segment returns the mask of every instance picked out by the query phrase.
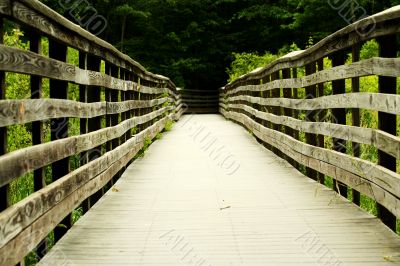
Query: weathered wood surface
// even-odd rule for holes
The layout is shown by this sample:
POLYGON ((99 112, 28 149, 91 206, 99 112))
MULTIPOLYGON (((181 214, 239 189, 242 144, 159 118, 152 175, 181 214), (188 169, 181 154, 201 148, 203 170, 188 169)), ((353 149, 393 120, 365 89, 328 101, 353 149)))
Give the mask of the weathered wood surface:
POLYGON ((364 160, 359 159, 346 154, 310 145, 297 140, 281 132, 270 129, 261 125, 250 118, 246 115, 235 112, 226 112, 221 109, 221 113, 225 116, 244 125, 261 139, 281 150, 286 154, 300 163, 334 178, 339 175, 338 173, 348 172, 352 180, 352 184, 358 188, 364 185, 369 189, 372 185, 375 189, 375 192, 367 191, 362 191, 379 203, 388 208, 394 215, 400 216, 400 175, 385 168, 364 160), (303 155, 308 159, 305 162, 303 155), (263 135, 257 134, 258 131, 263 135), (312 164, 308 162, 312 160, 312 164), (292 155, 297 153, 297 156, 292 155))
POLYGON ((0 171, 2 174, 0 177, 0 186, 10 183, 12 180, 29 172, 40 168, 69 156, 89 150, 107 142, 120 137, 128 131, 136 126, 141 125, 161 116, 173 108, 170 107, 165 107, 145 115, 131 118, 117 125, 81 135, 54 141, 17 150, 2 156, 0 156, 0 171))
POLYGON ((38 265, 187 265, 391 265, 398 264, 400 260, 400 238, 383 225, 380 221, 325 187, 299 173, 288 164, 261 146, 242 128, 215 115, 183 117, 170 133, 165 134, 163 140, 152 145, 144 158, 133 163, 114 186, 66 235, 38 265), (220 164, 215 152, 221 146, 241 167, 231 175, 220 164), (206 147, 216 138, 219 146, 206 147), (201 141, 210 132, 212 138, 201 141), (202 127, 204 132, 195 136, 202 127))
POLYGON ((334 108, 356 108, 372 110, 383 112, 391 114, 400 115, 400 95, 377 93, 347 93, 345 94, 340 94, 320 97, 312 99, 299 99, 277 98, 263 98, 243 95, 239 96, 229 97, 227 100, 228 103, 236 101, 244 101, 265 106, 271 106, 289 108, 299 110, 317 110, 334 108))
POLYGON ((73 209, 89 196, 100 189, 123 167, 130 161, 143 146, 146 137, 152 139, 164 128, 166 121, 171 117, 165 117, 115 149, 107 153, 101 157, 88 163, 82 167, 72 172, 49 185, 38 192, 34 193, 25 199, 12 206, 5 211, 0 213, 0 224, 2 224, 0 243, 0 265, 11 265, 17 263, 34 247, 73 209))
POLYGON ((212 113, 218 113, 219 95, 219 90, 189 90, 185 89, 183 90, 179 90, 181 97, 181 102, 187 105, 186 113, 190 113, 194 114, 195 113, 199 114, 212 113))
MULTIPOLYGON (((118 178, 120 173, 144 145, 148 138, 152 139, 164 128, 167 121, 173 119, 179 119, 184 108, 176 103, 181 97, 170 79, 147 71, 138 63, 120 52, 116 48, 74 24, 36 0, 0 0, 1 32, 3 27, 3 17, 12 23, 22 27, 31 41, 31 51, 4 46, 0 36, 0 82, 4 84, 4 72, 25 74, 30 76, 32 94, 39 93, 29 99, 21 100, 9 99, 0 101, 0 136, 6 140, 6 127, 18 124, 32 123, 33 141, 35 145, 6 154, 0 149, 0 186, 1 190, 0 215, 0 265, 14 265, 19 262, 53 231, 56 242, 68 228, 71 222, 71 212, 89 197, 88 207, 118 178), (8 184, 13 180, 35 170, 35 192, 10 207, 8 200, 8 184), (68 138, 68 128, 69 118, 79 118, 81 135, 68 138), (42 143, 41 121, 51 121, 51 142, 42 143), (79 67, 67 63, 67 48, 76 48, 79 53, 79 67), (40 98, 41 78, 50 78, 50 99, 40 98), (68 84, 79 84, 79 101, 69 101, 68 84), (49 58, 40 54, 40 41, 42 37, 49 38, 49 58), (43 183, 43 169, 51 165, 52 184, 43 183), (70 156, 80 155, 82 160, 72 166, 75 170, 71 172, 70 156), (104 89, 106 102, 101 102, 104 89), (102 60, 105 64, 105 72, 101 68, 102 60), (97 147, 99 151, 95 155, 93 152, 97 147)), ((1 149, 7 143, 2 138, 1 149)))
POLYGON ((379 75, 392 77, 396 77, 400 76, 400 59, 396 58, 373 58, 350 64, 338 66, 312 74, 299 78, 287 78, 273 81, 266 84, 258 85, 251 85, 241 86, 226 92, 226 95, 230 95, 242 92, 261 92, 271 90, 278 88, 302 88, 315 85, 321 83, 344 79, 374 75, 379 75))
POLYGON ((214 98, 200 98, 195 97, 191 98, 182 98, 182 101, 186 102, 184 103, 201 104, 218 104, 219 100, 219 98, 218 97, 214 98))
POLYGON ((260 119, 277 124, 287 126, 293 129, 309 133, 321 134, 323 135, 364 144, 373 145, 379 149, 399 159, 400 159, 400 138, 377 129, 358 127, 322 122, 310 122, 286 116, 278 116, 268 113, 259 111, 247 105, 239 104, 232 104, 226 105, 222 103, 219 105, 225 109, 228 108, 242 110, 260 119))
POLYGON ((84 103, 70 100, 54 99, 38 99, 16 100, 4 100, 0 101, 0 127, 10 126, 10 125, 30 123, 36 121, 40 121, 57 118, 71 117, 82 118, 90 118, 102 116, 109 114, 116 114, 135 109, 148 108, 160 105, 172 100, 166 98, 142 101, 132 100, 120 102, 106 102, 84 103))
POLYGON ((23 74, 36 75, 43 77, 66 81, 82 85, 95 86, 99 86, 114 90, 129 91, 135 91, 150 94, 175 93, 167 87, 158 88, 140 85, 134 82, 112 77, 108 75, 95 71, 81 69, 73 65, 46 57, 32 52, 5 46, 0 44, 0 70, 11 72, 15 72, 23 74))

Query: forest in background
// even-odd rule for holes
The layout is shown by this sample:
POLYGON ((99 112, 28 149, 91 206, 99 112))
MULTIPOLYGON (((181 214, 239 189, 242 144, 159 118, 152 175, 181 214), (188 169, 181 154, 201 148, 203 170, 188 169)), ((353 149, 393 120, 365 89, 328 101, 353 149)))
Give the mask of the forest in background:
POLYGON ((226 70, 235 58, 235 54, 248 53, 263 56, 266 52, 277 54, 280 49, 287 49, 294 43, 301 49, 306 48, 310 40, 314 43, 365 15, 371 15, 395 5, 400 4, 400 0, 360 0, 356 1, 334 0, 285 0, 279 1, 261 0, 106 0, 41 0, 47 5, 76 23, 85 17, 84 11, 90 4, 107 22, 107 27, 98 36, 114 45, 153 72, 168 76, 180 87, 191 89, 216 89, 226 84, 228 77, 226 70))

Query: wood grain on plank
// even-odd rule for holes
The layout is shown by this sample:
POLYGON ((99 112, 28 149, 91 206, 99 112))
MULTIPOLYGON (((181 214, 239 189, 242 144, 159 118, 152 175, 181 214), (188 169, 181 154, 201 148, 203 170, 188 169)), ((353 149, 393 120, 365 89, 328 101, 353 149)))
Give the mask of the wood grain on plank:
POLYGON ((264 106, 275 106, 300 110, 315 110, 341 108, 355 108, 373 110, 398 115, 400 115, 400 95, 396 95, 379 93, 347 93, 345 94, 340 94, 320 97, 313 99, 299 99, 277 98, 262 98, 242 95, 228 98, 228 102, 243 101, 264 106))
POLYGON ((0 187, 11 182, 14 179, 27 173, 40 168, 69 156, 83 152, 96 147, 107 142, 120 137, 135 126, 143 124, 161 116, 171 109, 171 107, 165 107, 148 114, 138 117, 134 117, 115 126, 106 128, 93 132, 77 136, 70 137, 65 139, 59 140, 17 150, 0 157, 0 171, 2 174, 0 178, 0 187))
POLYGON ((10 125, 30 123, 36 121, 40 121, 57 118, 71 117, 82 118, 90 118, 102 116, 108 114, 114 114, 135 109, 146 108, 157 106, 169 101, 168 97, 149 101, 138 101, 108 102, 83 103, 70 100, 56 99, 38 99, 16 100, 0 100, 0 127, 10 126, 10 125))
POLYGON ((298 78, 292 78, 277 80, 261 85, 252 85, 240 86, 234 89, 227 91, 227 96, 241 92, 259 92, 271 90, 278 88, 301 88, 335 80, 368 76, 373 75, 378 75, 394 77, 400 76, 400 58, 373 58, 345 65, 333 67, 329 69, 320 71, 314 74, 313 74, 298 78))
POLYGON ((107 110, 106 102, 87 103, 83 103, 70 100, 58 99, 27 99, 25 100, 4 100, 0 101, 0 126, 8 126, 18 124, 23 124, 35 121, 39 121, 57 118, 71 117, 88 118, 105 115, 107 110))
POLYGON ((9 0, 0 0, 0 14, 7 15, 11 15, 11 1, 9 0))
MULTIPOLYGON (((304 155, 334 166, 349 172, 366 180, 367 180, 388 193, 392 194, 396 198, 400 198, 400 175, 385 168, 364 160, 350 156, 349 155, 326 149, 309 145, 294 139, 283 133, 269 129, 257 123, 246 115, 237 113, 232 111, 228 112, 222 111, 223 114, 247 126, 250 130, 254 129, 275 139, 280 143, 289 147, 294 151, 304 155)), ((391 206, 387 206, 392 212, 398 216, 400 216, 400 206, 397 201, 395 202, 391 202, 391 206)), ((379 199, 375 199, 379 202, 379 199)))
MULTIPOLYGON (((310 122, 285 116, 278 116, 268 113, 259 111, 249 106, 242 104, 228 104, 229 108, 241 109, 256 117, 269 122, 286 126, 299 131, 310 133, 321 134, 327 136, 346 140, 364 144, 372 145, 399 159, 400 159, 400 138, 377 129, 357 127, 323 122, 310 122)), ((227 105, 220 102, 220 106, 227 110, 227 105)))
MULTIPOLYGON (((88 173, 87 180, 69 194, 63 194, 59 191, 57 200, 53 202, 55 205, 49 205, 47 210, 43 209, 39 210, 42 214, 36 219, 30 219, 30 224, 22 228, 18 228, 19 233, 5 245, 0 247, 0 265, 12 265, 19 261, 41 241, 62 219, 65 215, 78 206, 87 198, 103 187, 108 183, 113 176, 131 160, 144 145, 144 135, 152 139, 164 128, 166 121, 171 118, 165 117, 149 128, 142 132, 139 139, 128 142, 124 144, 126 153, 118 157, 119 159, 108 163, 108 167, 103 167, 104 171, 99 174, 92 172, 88 173)), ((36 199, 40 201, 41 195, 36 193, 28 197, 32 200, 36 199)), ((55 190, 65 188, 59 184, 58 188, 54 186, 46 188, 46 191, 55 190)), ((27 215, 22 208, 20 215, 27 215)), ((43 201, 45 207, 47 202, 43 201)), ((17 220, 12 222, 21 222, 17 220)), ((24 220, 25 224, 28 221, 24 220)), ((0 215, 1 220, 2 214, 0 215)))
POLYGON ((134 82, 112 77, 102 73, 94 71, 81 69, 73 65, 49 58, 32 52, 5 46, 0 44, 0 70, 24 74, 35 75, 43 77, 75 83, 80 85, 99 86, 110 89, 126 91, 137 91, 143 93, 154 94, 173 93, 172 91, 164 87, 156 88, 158 87, 140 86, 134 82))
POLYGON ((111 264, 178 265, 183 257, 169 253, 174 243, 170 238, 181 236, 186 240, 181 242, 182 248, 189 241, 186 251, 193 249, 206 261, 203 265, 227 265, 232 264, 255 265, 319 265, 323 264, 364 265, 370 266, 396 264, 399 260, 400 239, 377 219, 325 187, 310 180, 288 164, 265 149, 249 135, 247 131, 218 115, 190 115, 176 125, 173 130, 164 136, 163 140, 155 143, 145 157, 133 163, 115 185, 116 190, 108 192, 98 205, 89 211, 39 265, 57 265, 63 260, 75 265, 111 264), (191 137, 187 137, 188 127, 193 123, 212 129, 212 134, 226 147, 230 150, 242 167, 232 176, 224 175, 217 163, 213 162, 191 137), (167 153, 173 149, 173 154, 167 153), (313 247, 314 252, 308 252, 313 247))
MULTIPOLYGON (((2 259, 7 259, 11 247, 15 246, 16 238, 24 237, 24 235, 19 236, 20 233, 31 229, 40 217, 46 214, 49 210, 53 215, 52 219, 62 219, 67 213, 71 212, 73 208, 68 208, 60 214, 60 204, 69 204, 65 199, 94 178, 105 172, 116 162, 123 160, 124 156, 131 153, 134 150, 138 150, 142 148, 145 140, 148 137, 152 139, 163 129, 167 120, 172 120, 169 116, 158 121, 153 125, 146 129, 117 148, 90 162, 56 181, 39 191, 32 194, 23 200, 0 213, 0 219, 2 226, 0 242, 0 254, 2 259)), ((17 250, 25 251, 17 254, 19 260, 20 258, 30 251, 23 248, 27 245, 31 244, 29 240, 24 243, 17 242, 20 246, 17 250)), ((45 237, 53 227, 45 231, 40 232, 41 238, 38 237, 39 241, 45 237)), ((85 199, 82 195, 76 195, 75 198, 81 201, 85 199)), ((94 192, 102 187, 95 187, 98 188, 94 192)), ((35 242, 34 246, 39 244, 35 242)), ((130 159, 134 156, 133 154, 130 159)))

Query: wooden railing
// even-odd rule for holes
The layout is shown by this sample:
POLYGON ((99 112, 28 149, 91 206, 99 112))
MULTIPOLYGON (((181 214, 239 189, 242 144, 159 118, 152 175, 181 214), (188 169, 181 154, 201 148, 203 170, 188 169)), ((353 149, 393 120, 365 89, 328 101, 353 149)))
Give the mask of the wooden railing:
POLYGON ((345 197, 349 195, 356 204, 360 204, 360 194, 368 197, 376 202, 378 215, 392 230, 396 230, 396 217, 400 218, 400 175, 395 163, 400 161, 400 139, 397 135, 400 129, 396 121, 400 113, 400 97, 397 79, 400 75, 400 60, 398 56, 398 34, 400 30, 400 5, 384 12, 362 20, 339 31, 306 50, 293 52, 275 61, 264 68, 256 70, 236 80, 220 90, 220 112, 226 117, 241 124, 249 130, 268 148, 314 179, 324 183, 326 177, 333 178, 333 188, 345 197), (379 57, 360 60, 360 49, 365 42, 374 39, 379 45, 379 57), (360 117, 368 112, 378 115, 376 126, 360 122, 360 117), (366 149, 377 150, 378 162, 360 158, 366 149), (360 80, 369 76, 376 77, 375 85, 366 85, 360 88, 360 80))
POLYGON ((179 89, 180 94, 182 98, 182 102, 185 107, 185 113, 207 114, 208 113, 218 113, 219 98, 219 94, 218 90, 191 90, 185 89, 181 90, 179 89))
POLYGON ((71 211, 80 206, 86 211, 110 188, 141 149, 174 119, 178 119, 184 110, 175 86, 169 79, 146 71, 142 66, 107 43, 65 19, 36 0, 22 0, 18 1, 0 0, 0 179, 0 265, 14 265, 23 260, 28 253, 35 249, 40 258, 47 250, 45 238, 54 230, 54 241, 60 239, 71 225, 71 211), (28 99, 4 99, 8 73, 18 73, 29 77, 28 88, 31 92, 28 99), (32 144, 8 153, 7 130, 16 125, 23 125, 29 128, 32 144), (10 24, 24 32, 31 51, 3 45, 4 25, 10 24), (29 182, 33 182, 32 193, 18 202, 11 202, 10 185, 21 177, 32 177, 29 182), (79 54, 79 64, 68 63, 68 55, 72 50, 79 54), (78 134, 70 135, 68 128, 73 121, 78 124, 78 134), (41 53, 44 39, 47 43, 48 54, 41 53), (50 97, 44 98, 43 93, 45 83, 48 88, 50 97), (77 97, 71 93, 73 86, 78 89, 77 97))

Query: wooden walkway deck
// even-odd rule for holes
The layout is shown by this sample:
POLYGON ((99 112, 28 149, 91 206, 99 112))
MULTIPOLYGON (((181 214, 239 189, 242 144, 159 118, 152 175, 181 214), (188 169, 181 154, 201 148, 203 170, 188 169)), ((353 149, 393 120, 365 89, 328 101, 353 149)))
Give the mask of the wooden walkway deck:
POLYGON ((329 190, 299 173, 288 164, 258 144, 252 136, 241 127, 217 115, 184 116, 171 132, 165 134, 162 140, 154 143, 143 158, 133 163, 114 187, 83 217, 73 227, 42 261, 39 265, 214 265, 393 265, 400 263, 400 238, 389 230, 378 220, 329 190))

